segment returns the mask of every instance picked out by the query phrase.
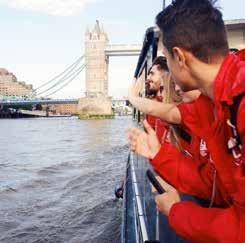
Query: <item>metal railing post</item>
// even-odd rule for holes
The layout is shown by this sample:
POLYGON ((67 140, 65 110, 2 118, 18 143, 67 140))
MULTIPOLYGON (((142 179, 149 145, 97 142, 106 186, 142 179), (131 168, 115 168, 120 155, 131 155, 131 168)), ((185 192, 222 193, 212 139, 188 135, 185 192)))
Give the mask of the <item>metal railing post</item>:
POLYGON ((165 0, 163 0, 163 10, 164 10, 166 5, 165 0))

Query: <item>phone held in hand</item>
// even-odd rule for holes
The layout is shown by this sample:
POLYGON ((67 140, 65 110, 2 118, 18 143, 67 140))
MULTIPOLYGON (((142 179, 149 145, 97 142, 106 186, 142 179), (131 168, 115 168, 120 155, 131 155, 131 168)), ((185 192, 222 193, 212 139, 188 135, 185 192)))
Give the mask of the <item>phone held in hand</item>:
POLYGON ((162 194, 166 192, 161 185, 151 170, 148 169, 146 172, 146 174, 148 178, 151 183, 156 189, 159 194, 162 194))

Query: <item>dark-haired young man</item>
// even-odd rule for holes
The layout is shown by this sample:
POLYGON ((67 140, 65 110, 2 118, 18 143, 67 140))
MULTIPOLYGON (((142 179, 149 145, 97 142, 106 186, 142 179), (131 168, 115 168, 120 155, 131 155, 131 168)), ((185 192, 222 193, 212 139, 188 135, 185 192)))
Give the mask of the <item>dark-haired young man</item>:
MULTIPOLYGON (((163 102, 163 80, 167 78, 169 74, 167 65, 166 58, 162 56, 160 56, 154 59, 151 67, 148 72, 146 83, 146 91, 147 99, 154 100, 161 103, 163 102)), ((150 125, 156 132, 157 135, 160 142, 160 143, 163 142, 164 138, 166 135, 168 128, 168 126, 160 119, 154 116, 150 115, 146 115, 146 119, 150 125)), ((138 91, 136 91, 136 94, 131 94, 134 96, 138 96, 138 91)), ((131 89, 132 93, 135 90, 131 89)), ((142 86, 142 83, 138 84, 142 86)))
MULTIPOLYGON (((167 77, 166 76, 168 73, 168 69, 166 59, 166 58, 161 56, 156 58, 153 62, 148 74, 146 82, 147 82, 146 89, 146 93, 149 99, 155 100, 161 102, 163 102, 163 79, 167 77)), ((166 135, 168 129, 167 125, 163 121, 156 117, 150 115, 146 115, 147 120, 151 126, 156 132, 158 138, 161 143, 163 142, 166 135)))
POLYGON ((225 191, 224 198, 227 204, 227 208, 216 208, 208 209, 202 208, 190 202, 178 203, 175 196, 171 193, 157 196, 156 200, 164 213, 169 215, 169 222, 181 236, 196 242, 245 242, 245 158, 245 99, 242 95, 245 91, 245 59, 244 50, 234 54, 229 54, 226 32, 221 12, 214 5, 214 1, 204 0, 174 0, 168 7, 157 16, 156 21, 163 34, 163 51, 167 59, 169 69, 177 84, 185 91, 198 89, 203 93, 195 104, 190 104, 191 109, 179 107, 173 107, 169 119, 186 127, 206 141, 215 169, 225 191), (206 116, 202 111, 201 107, 213 104, 214 122, 207 121, 206 116), (177 220, 183 220, 185 223, 178 227, 177 220))

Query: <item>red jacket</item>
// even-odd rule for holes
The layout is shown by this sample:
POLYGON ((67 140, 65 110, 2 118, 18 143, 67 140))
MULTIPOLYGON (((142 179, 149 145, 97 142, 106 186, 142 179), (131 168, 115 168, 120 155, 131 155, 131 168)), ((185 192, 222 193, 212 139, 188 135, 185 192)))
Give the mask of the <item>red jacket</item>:
MULTIPOLYGON (((229 206, 225 208, 203 208, 191 202, 182 202, 174 204, 171 209, 169 217, 170 225, 181 235, 193 242, 214 243, 245 243, 245 167, 244 163, 245 159, 245 97, 241 102, 238 110, 237 119, 237 126, 243 145, 241 162, 238 167, 236 161, 228 151, 227 144, 229 137, 229 128, 227 124, 227 106, 232 104, 233 98, 241 93, 245 92, 245 51, 242 51, 236 55, 232 54, 227 55, 214 82, 214 90, 216 118, 211 122, 207 119, 207 115, 199 109, 193 115, 190 111, 184 112, 180 109, 182 116, 182 123, 198 136, 202 137, 207 143, 208 149, 211 155, 214 165, 217 170, 219 180, 222 184, 219 186, 223 191, 229 206)), ((205 102, 207 107, 212 105, 212 102, 207 98, 205 102)))
MULTIPOLYGON (((188 194, 202 198, 210 201, 212 197, 212 191, 215 171, 213 163, 210 163, 210 156, 205 143, 202 139, 192 134, 187 127, 183 123, 184 128, 191 136, 191 141, 189 144, 180 138, 180 142, 183 149, 189 153, 185 154, 181 153, 174 146, 166 142, 162 145, 160 150, 153 160, 150 161, 154 169, 158 174, 172 185, 179 191, 188 194)), ((179 105, 182 114, 187 113, 185 116, 188 120, 188 114, 200 111, 205 114, 207 120, 211 124, 214 118, 212 110, 214 105, 210 102, 210 106, 206 106, 206 102, 207 98, 205 96, 201 96, 198 100, 192 103, 179 105)), ((217 205, 226 205, 221 192, 217 189, 214 200, 217 205)), ((217 180, 216 184, 220 185, 219 180, 217 180)))
MULTIPOLYGON (((200 160, 195 160, 192 156, 186 155, 182 153, 173 145, 169 143, 164 143, 158 153, 154 159, 150 161, 155 171, 165 180, 177 189, 178 191, 205 199, 210 201, 212 194, 212 187, 214 168, 210 163, 204 162, 200 160)), ((219 198, 220 199, 216 199, 216 203, 219 204, 223 201, 219 198)))
MULTIPOLYGON (((163 143, 168 130, 168 125, 160 119, 156 117, 150 115, 146 115, 146 119, 147 121, 150 125, 156 132, 158 138, 161 144, 162 143, 163 143)), ((162 102, 162 96, 157 96, 151 99, 161 102, 162 102)))

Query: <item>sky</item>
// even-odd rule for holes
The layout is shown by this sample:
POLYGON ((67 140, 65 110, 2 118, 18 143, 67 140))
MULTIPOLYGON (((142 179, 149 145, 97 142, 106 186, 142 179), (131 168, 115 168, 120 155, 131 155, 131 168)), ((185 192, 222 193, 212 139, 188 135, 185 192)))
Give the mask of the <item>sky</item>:
MULTIPOLYGON (((17 79, 33 85, 35 88, 57 75, 84 53, 84 34, 87 27, 93 28, 97 19, 103 24, 104 28, 108 35, 111 44, 141 44, 143 39, 144 33, 147 28, 154 25, 154 19, 156 15, 162 8, 162 0, 125 0, 121 1, 113 0, 0 0, 0 14, 1 18, 0 25, 1 34, 0 57, 0 67, 5 68, 16 75, 17 79)), ((110 57, 109 74, 109 95, 116 97, 122 97, 127 95, 127 89, 131 82, 137 61, 137 57, 110 57)), ((52 96, 54 98, 76 98, 84 96, 85 86, 85 73, 83 72, 70 84, 64 89, 52 96)), ((220 0, 217 4, 221 7, 225 19, 234 19, 245 18, 244 10, 245 4, 244 0, 238 0, 234 1, 226 0, 220 0)), ((166 0, 166 5, 171 1, 166 0)))

